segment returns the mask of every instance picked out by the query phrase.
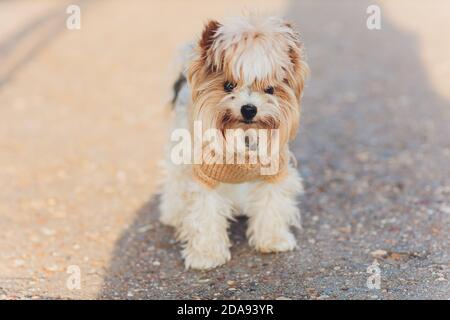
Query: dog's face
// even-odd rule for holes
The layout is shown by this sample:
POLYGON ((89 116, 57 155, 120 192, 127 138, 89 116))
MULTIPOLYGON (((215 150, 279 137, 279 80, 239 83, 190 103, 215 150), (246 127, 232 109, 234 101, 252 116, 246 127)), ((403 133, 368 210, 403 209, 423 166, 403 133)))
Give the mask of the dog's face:
POLYGON ((280 129, 281 143, 286 142, 295 135, 299 122, 300 100, 307 71, 307 66, 303 59, 302 48, 298 35, 288 23, 276 18, 261 20, 249 18, 240 18, 227 21, 223 24, 212 20, 206 25, 199 42, 197 56, 189 66, 188 77, 192 92, 193 106, 191 113, 192 120, 201 120, 204 129, 215 128, 222 130, 241 128, 245 130, 251 128, 280 129))

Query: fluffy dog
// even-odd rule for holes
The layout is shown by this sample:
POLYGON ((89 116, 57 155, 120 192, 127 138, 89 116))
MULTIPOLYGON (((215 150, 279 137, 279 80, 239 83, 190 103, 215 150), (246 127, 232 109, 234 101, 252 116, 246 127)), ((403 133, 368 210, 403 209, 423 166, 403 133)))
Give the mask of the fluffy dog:
MULTIPOLYGON (((254 129, 277 130, 280 148, 281 166, 272 179, 262 176, 248 175, 247 167, 228 166, 231 171, 221 170, 205 170, 201 165, 189 163, 175 164, 172 157, 168 156, 165 162, 166 172, 160 206, 162 223, 175 227, 178 240, 183 243, 183 254, 186 268, 201 269, 210 269, 226 263, 230 258, 230 242, 227 232, 229 222, 235 215, 243 214, 249 217, 247 235, 250 245, 260 252, 277 252, 293 250, 296 246, 296 239, 289 228, 300 226, 300 215, 296 198, 302 191, 301 179, 297 171, 289 161, 290 154, 288 142, 296 136, 300 118, 300 101, 308 68, 304 60, 303 49, 299 36, 290 23, 278 18, 245 17, 228 19, 222 22, 212 21, 206 24, 199 41, 186 52, 183 59, 185 68, 174 85, 175 95, 173 101, 175 112, 174 130, 182 128, 192 133, 195 121, 202 123, 202 132, 209 129, 217 129, 222 133, 231 129, 254 129), (240 173, 227 180, 231 172, 240 173), (220 171, 221 175, 212 175, 220 171)), ((169 151, 170 156, 175 143, 171 141, 169 151)))

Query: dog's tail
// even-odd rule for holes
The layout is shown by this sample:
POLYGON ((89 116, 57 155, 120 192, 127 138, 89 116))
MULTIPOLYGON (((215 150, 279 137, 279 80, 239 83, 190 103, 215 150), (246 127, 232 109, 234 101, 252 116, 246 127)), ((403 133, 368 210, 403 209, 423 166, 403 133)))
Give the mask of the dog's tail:
POLYGON ((195 47, 193 41, 184 45, 179 51, 175 61, 176 75, 177 73, 176 79, 173 83, 172 88, 172 97, 170 102, 172 109, 178 104, 186 105, 187 103, 185 95, 182 94, 184 89, 187 88, 187 70, 189 63, 193 58, 194 54, 194 49, 195 47))

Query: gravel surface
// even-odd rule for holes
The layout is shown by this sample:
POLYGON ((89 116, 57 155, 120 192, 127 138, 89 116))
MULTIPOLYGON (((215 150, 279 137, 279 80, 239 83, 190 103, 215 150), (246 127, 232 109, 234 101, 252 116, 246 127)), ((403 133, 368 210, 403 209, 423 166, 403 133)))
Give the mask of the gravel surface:
MULTIPOLYGON (((93 2, 84 9, 82 30, 54 32, 64 27, 47 13, 66 8, 48 0, 22 17, 11 31, 0 35, 0 58, 9 63, 0 68, 0 166, 0 185, 5 186, 0 197, 0 299, 94 298, 105 299, 247 299, 449 299, 450 157, 450 95, 444 70, 450 71, 450 45, 438 37, 449 33, 450 4, 440 1, 382 3, 382 30, 370 32, 365 26, 367 1, 310 1, 267 2, 261 9, 284 13, 298 25, 305 41, 311 73, 303 102, 302 128, 294 147, 306 190, 300 204, 303 230, 297 233, 299 250, 281 254, 259 254, 250 249, 245 238, 246 220, 242 219, 231 225, 232 261, 212 271, 185 271, 173 230, 158 223, 158 180, 161 174, 158 165, 166 139, 167 117, 163 105, 168 81, 165 76, 174 49, 194 35, 208 17, 221 17, 237 10, 239 1, 208 5, 203 1, 159 3, 158 10, 146 0, 130 6, 123 1, 93 2), (69 265, 80 266, 81 290, 69 290, 66 285, 69 265), (380 269, 381 289, 369 289, 367 268, 376 260, 380 269), (42 16, 47 16, 40 27, 28 28, 42 16), (26 29, 25 36, 13 37, 26 29), (414 20, 402 21, 404 15, 414 20)), ((32 1, 14 2, 4 1, 1 6, 32 5, 32 1)), ((254 8, 260 1, 249 1, 247 7, 254 8)))

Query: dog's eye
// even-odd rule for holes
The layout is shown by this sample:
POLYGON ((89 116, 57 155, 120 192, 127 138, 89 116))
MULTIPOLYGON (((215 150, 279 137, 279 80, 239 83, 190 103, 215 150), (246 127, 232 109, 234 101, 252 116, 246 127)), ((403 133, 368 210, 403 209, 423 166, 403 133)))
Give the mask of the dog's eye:
POLYGON ((270 94, 272 95, 274 92, 274 88, 272 86, 268 86, 264 91, 265 93, 270 94))
POLYGON ((224 84, 224 90, 229 93, 232 92, 232 91, 235 87, 236 85, 233 83, 229 81, 226 81, 224 84))

